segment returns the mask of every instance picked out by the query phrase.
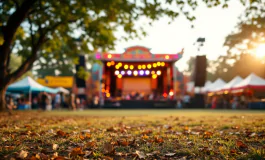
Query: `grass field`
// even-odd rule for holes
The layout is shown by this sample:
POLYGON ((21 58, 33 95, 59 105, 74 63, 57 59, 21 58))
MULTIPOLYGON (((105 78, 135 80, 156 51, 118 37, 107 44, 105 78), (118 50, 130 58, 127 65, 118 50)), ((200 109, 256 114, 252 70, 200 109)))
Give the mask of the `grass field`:
POLYGON ((9 159, 13 158, 18 159, 86 159, 265 159, 265 111, 261 110, 175 110, 105 110, 65 111, 41 112, 37 111, 15 112, 11 117, 4 113, 0 113, 0 159, 9 159))

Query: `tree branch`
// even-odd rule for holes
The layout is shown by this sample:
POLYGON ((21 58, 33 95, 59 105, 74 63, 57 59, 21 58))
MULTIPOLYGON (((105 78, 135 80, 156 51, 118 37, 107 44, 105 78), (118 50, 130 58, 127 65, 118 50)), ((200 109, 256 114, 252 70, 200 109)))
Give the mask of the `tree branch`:
POLYGON ((11 0, 15 3, 17 10, 18 10, 20 6, 19 5, 18 1, 16 0, 11 0))
POLYGON ((33 27, 32 22, 30 17, 29 15, 28 20, 30 25, 30 29, 31 41, 32 44, 30 45, 34 46, 35 38, 33 34, 33 27))
POLYGON ((7 25, 3 27, 3 33, 4 41, 3 45, 0 46, 0 51, 1 55, 0 57, 0 61, 1 67, 0 65, 0 70, 4 70, 7 66, 7 63, 8 55, 10 52, 10 47, 12 43, 12 41, 17 30, 20 25, 26 17, 29 11, 36 1, 37 0, 25 0, 20 7, 20 8, 15 11, 9 18, 7 22, 7 25))

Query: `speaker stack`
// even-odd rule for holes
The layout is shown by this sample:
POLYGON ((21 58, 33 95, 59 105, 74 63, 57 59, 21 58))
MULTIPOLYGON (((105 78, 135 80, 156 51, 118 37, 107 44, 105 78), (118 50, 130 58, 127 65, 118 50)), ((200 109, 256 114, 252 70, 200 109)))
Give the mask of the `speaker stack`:
POLYGON ((81 99, 86 99, 86 81, 83 79, 79 77, 78 76, 77 74, 80 69, 83 68, 85 71, 86 69, 86 63, 85 56, 83 55, 79 55, 78 60, 78 64, 76 64, 76 71, 75 80, 78 91, 77 95, 80 99, 83 98, 81 99))
MULTIPOLYGON (((193 74, 194 87, 203 87, 205 85, 206 77, 207 60, 205 55, 199 55, 201 56, 196 56, 193 74)), ((201 93, 196 93, 193 100, 192 105, 193 108, 204 108, 205 104, 204 95, 201 93)))

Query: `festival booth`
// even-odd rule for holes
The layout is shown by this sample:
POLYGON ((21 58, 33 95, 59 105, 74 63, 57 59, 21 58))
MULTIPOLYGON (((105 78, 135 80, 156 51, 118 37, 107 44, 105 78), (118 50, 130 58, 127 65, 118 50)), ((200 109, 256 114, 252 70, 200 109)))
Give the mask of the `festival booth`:
POLYGON ((100 88, 99 97, 101 102, 104 101, 104 107, 110 107, 115 106, 130 108, 136 108, 134 107, 142 108, 165 107, 174 107, 176 103, 176 94, 178 82, 177 81, 177 70, 174 63, 182 57, 183 52, 172 54, 154 54, 150 52, 151 49, 141 46, 134 46, 132 47, 126 48, 124 53, 97 53, 95 58, 103 62, 103 67, 99 70, 100 88))
MULTIPOLYGON (((41 85, 35 81, 30 77, 27 77, 23 79, 10 85, 7 90, 7 92, 12 93, 17 93, 28 94, 29 98, 29 102, 31 102, 33 92, 34 93, 45 92, 49 93, 53 93, 54 94, 58 92, 56 91, 58 90, 47 87, 41 85)), ((30 106, 25 106, 25 108, 30 108, 30 106)))
POLYGON ((248 108, 255 109, 265 109, 265 103, 264 99, 261 98, 265 98, 265 79, 262 78, 252 73, 242 81, 233 87, 231 92, 235 94, 238 94, 245 95, 252 98, 249 103, 248 106, 248 108), (254 97, 258 97, 258 99, 254 99, 254 97))
POLYGON ((61 93, 68 94, 70 93, 70 91, 62 87, 59 87, 55 89, 57 92, 57 93, 61 93))

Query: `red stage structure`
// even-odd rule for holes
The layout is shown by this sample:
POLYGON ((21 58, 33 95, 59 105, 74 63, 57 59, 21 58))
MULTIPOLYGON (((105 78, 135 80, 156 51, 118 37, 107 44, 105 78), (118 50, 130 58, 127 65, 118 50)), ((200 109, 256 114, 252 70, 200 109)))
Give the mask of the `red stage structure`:
POLYGON ((179 60, 182 56, 183 50, 181 52, 173 54, 167 54, 151 53, 151 49, 141 46, 135 46, 126 48, 124 53, 96 53, 96 59, 100 60, 103 64, 99 73, 101 81, 100 90, 100 99, 108 100, 109 99, 117 98, 125 100, 135 100, 138 98, 134 96, 141 95, 141 100, 148 100, 148 96, 153 95, 155 96, 155 99, 159 99, 161 96, 171 100, 175 99, 176 91, 176 80, 177 82, 175 62, 179 60), (126 96, 130 94, 130 98, 126 96))

